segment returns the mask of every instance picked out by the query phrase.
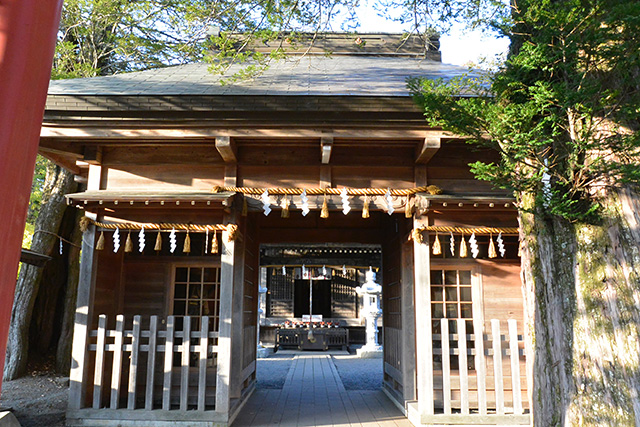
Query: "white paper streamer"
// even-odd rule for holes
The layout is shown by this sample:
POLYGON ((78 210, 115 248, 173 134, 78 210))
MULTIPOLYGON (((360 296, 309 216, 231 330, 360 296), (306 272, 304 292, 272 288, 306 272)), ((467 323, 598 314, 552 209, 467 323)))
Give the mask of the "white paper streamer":
POLYGON ((286 276, 286 268, 283 264, 282 269, 282 275, 285 276, 286 276))
POLYGON ((59 254, 62 255, 63 255, 63 242, 61 237, 59 240, 59 254))
POLYGON ((393 205, 393 201, 390 193, 390 189, 388 189, 384 196, 385 201, 387 206, 387 211, 389 215, 392 215, 394 211, 393 205))
POLYGON ((506 251, 502 237, 500 232, 496 240, 496 241, 498 245, 498 249, 501 255, 501 257, 505 257, 506 251))
POLYGON ((304 216, 306 216, 310 211, 308 203, 308 199, 305 188, 304 188, 300 197, 302 204, 301 208, 303 217, 304 216))
POLYGON ((551 199, 552 195, 550 181, 551 177, 548 173, 548 161, 546 158, 544 161, 545 166, 541 180, 543 185, 542 192, 543 202, 543 206, 548 209, 551 199))
POLYGON ((120 247, 120 239, 119 228, 116 228, 113 237, 113 245, 114 243, 113 252, 116 253, 117 253, 120 247))
POLYGON ((172 229, 172 230, 169 235, 170 247, 170 253, 174 253, 177 247, 176 238, 176 234, 175 229, 172 229))
POLYGON ((342 267, 342 271, 343 275, 346 275, 347 273, 346 267, 344 264, 342 267))
POLYGON ((263 203, 263 207, 264 215, 268 216, 271 211, 270 205, 271 203, 269 197, 269 195, 268 190, 265 190, 263 194, 262 192, 261 199, 263 203))
POLYGON ((340 196, 342 200, 342 211, 344 215, 347 215, 350 211, 351 209, 350 204, 348 199, 347 190, 346 188, 343 188, 340 193, 340 196))
POLYGON ((455 256, 455 240, 454 236, 452 232, 450 232, 450 251, 452 256, 455 256))
POLYGON ((139 251, 141 254, 144 250, 146 244, 144 231, 144 227, 142 226, 140 231, 138 235, 139 241, 139 251))
POLYGON ((207 228, 205 231, 205 240, 204 253, 207 254, 208 252, 209 233, 208 229, 207 228))
POLYGON ((322 271, 322 275, 326 277, 327 273, 326 265, 325 267, 323 264, 322 271))
POLYGON ((475 233, 472 233, 472 234, 469 240, 471 253, 472 253, 473 258, 477 258, 479 251, 478 243, 476 239, 475 233))

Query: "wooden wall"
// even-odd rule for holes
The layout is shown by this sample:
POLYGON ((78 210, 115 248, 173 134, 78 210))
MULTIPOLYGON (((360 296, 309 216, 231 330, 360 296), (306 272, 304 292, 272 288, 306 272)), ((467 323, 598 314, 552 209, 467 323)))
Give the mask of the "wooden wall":
POLYGON ((383 245, 383 298, 382 302, 383 314, 383 336, 381 340, 384 348, 384 382, 388 390, 396 394, 399 401, 404 401, 403 352, 411 350, 404 347, 403 338, 403 315, 402 311, 403 281, 402 248, 411 224, 404 216, 397 215, 386 219, 387 225, 384 232, 385 238, 383 245))

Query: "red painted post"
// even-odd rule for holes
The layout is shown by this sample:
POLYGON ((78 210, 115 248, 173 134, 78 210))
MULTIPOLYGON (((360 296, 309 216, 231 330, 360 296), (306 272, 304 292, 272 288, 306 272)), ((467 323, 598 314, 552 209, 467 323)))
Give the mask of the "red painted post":
POLYGON ((62 0, 1 0, 0 5, 0 375, 4 366, 8 333, 22 239, 42 121, 57 31, 59 23, 62 0))

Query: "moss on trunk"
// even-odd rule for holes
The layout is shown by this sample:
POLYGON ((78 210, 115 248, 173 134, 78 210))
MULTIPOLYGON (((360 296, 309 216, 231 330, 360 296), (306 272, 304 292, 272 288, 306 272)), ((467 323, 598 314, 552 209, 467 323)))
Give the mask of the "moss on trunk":
POLYGON ((520 215, 522 246, 522 276, 527 322, 527 349, 530 359, 529 369, 533 376, 532 402, 535 426, 551 426, 585 425, 592 426, 640 426, 640 401, 638 397, 640 388, 640 283, 638 273, 640 269, 640 234, 638 213, 640 205, 637 194, 628 189, 601 194, 606 216, 601 224, 574 224, 546 214, 531 195, 522 195, 520 215))

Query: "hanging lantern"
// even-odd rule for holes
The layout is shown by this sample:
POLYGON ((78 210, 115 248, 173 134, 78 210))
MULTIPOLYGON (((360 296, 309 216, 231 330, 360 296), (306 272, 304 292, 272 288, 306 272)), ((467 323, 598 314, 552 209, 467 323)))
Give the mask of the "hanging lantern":
POLYGON ((320 216, 320 217, 325 219, 329 217, 329 213, 326 195, 325 193, 320 216))
POLYGON ((370 216, 369 208, 370 200, 369 196, 365 194, 363 202, 362 218, 369 218, 370 216))
POLYGON ((162 250, 162 242, 161 233, 162 232, 158 231, 155 243, 154 250, 159 252, 160 251, 162 250))
POLYGON ((497 256, 497 254, 495 246, 493 240, 492 235, 490 235, 489 245, 488 252, 488 257, 491 258, 496 258, 497 256))
POLYGON ((435 241, 434 239, 433 250, 432 248, 433 255, 440 255, 442 254, 442 250, 440 241, 438 233, 436 231, 435 241))
POLYGON ((219 251, 219 247, 217 237, 217 232, 214 230, 211 249, 211 254, 217 254, 219 251))
POLYGON ((289 218, 290 216, 290 209, 289 211, 290 202, 286 195, 282 198, 281 204, 282 208, 281 215, 282 218, 289 218))
POLYGON ((101 231, 100 235, 96 244, 96 250, 104 250, 105 243, 104 232, 105 231, 101 231))
POLYGON ((460 257, 462 258, 466 258, 468 255, 466 242, 464 238, 464 236, 463 234, 461 238, 460 251, 460 257))
POLYGON ((131 238, 131 233, 129 232, 126 239, 124 252, 127 253, 131 253, 133 250, 133 246, 131 238))
POLYGON ((191 251, 191 242, 189 234, 189 233, 188 229, 187 231, 183 247, 183 252, 186 253, 190 253, 191 251))

